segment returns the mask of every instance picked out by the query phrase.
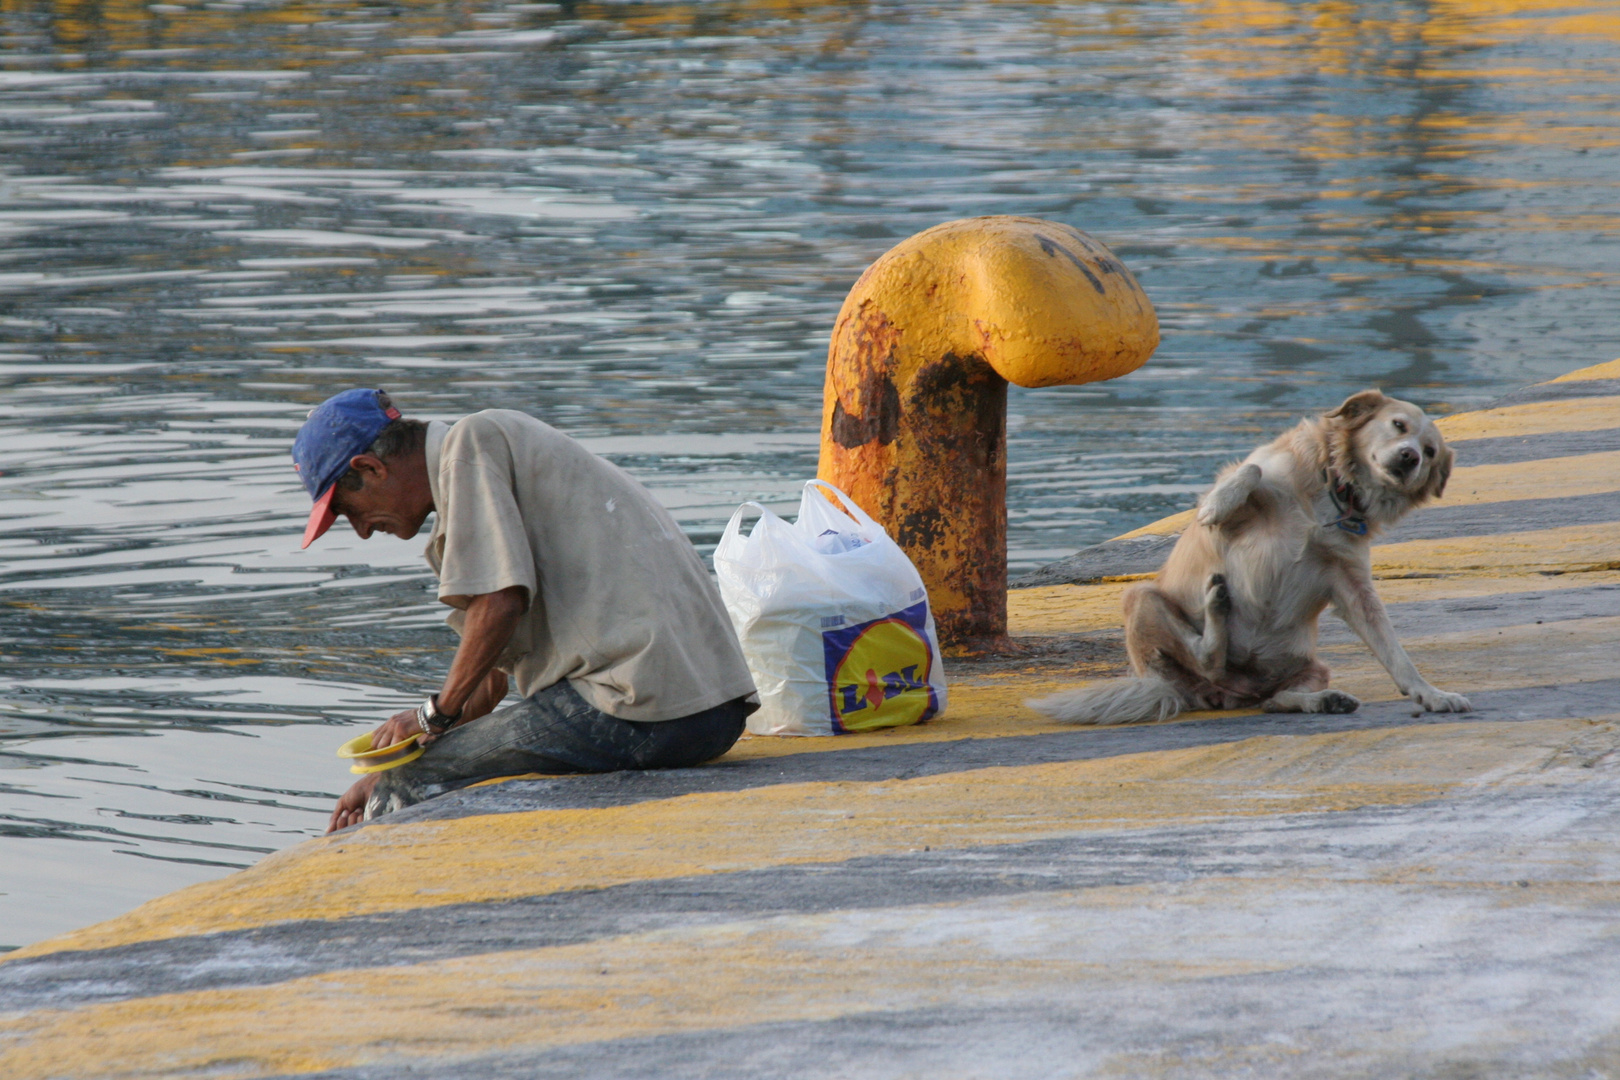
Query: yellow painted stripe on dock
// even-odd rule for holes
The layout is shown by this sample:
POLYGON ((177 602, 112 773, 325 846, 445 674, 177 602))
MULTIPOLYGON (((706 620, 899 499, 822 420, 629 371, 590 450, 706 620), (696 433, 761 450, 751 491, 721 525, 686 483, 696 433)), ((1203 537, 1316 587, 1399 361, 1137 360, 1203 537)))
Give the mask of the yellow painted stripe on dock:
POLYGON ((1584 525, 1467 538, 1420 540, 1376 546, 1371 551, 1373 571, 1381 577, 1406 576, 1422 573, 1477 573, 1500 575, 1506 572, 1531 573, 1563 573, 1620 569, 1620 529, 1612 524, 1584 525))
MULTIPOLYGON (((640 881, 901 853, 926 846, 948 848, 1014 843, 1099 829, 1135 828, 1235 816, 1343 809, 1432 798, 1468 770, 1464 759, 1400 748, 1432 745, 1430 725, 1405 736, 1384 730, 1275 738, 1072 762, 988 768, 898 781, 798 783, 601 808, 529 811, 399 825, 375 824, 355 834, 316 839, 270 856, 239 874, 178 890, 119 918, 13 952, 7 959, 69 949, 97 948, 305 919, 323 919, 537 895, 640 881), (1296 783, 1291 763, 1313 760, 1308 782, 1296 783)), ((1496 749, 1480 750, 1492 762, 1523 739, 1505 731, 1496 749)))
MULTIPOLYGON (((1014 635, 1052 635, 1080 633, 1122 628, 1122 594, 1129 585, 1125 583, 1101 583, 1090 585, 1058 585, 1008 590, 1009 632, 1014 635)), ((952 673, 948 659, 945 664, 947 676, 952 673)))
POLYGON ((1528 437, 1542 434, 1613 429, 1620 426, 1620 396, 1604 396, 1528 403, 1459 414, 1438 419, 1436 423, 1448 442, 1458 443, 1477 438, 1528 437))
MULTIPOLYGON (((30 1017, 27 1023, 0 1024, 13 1048, 0 1054, 0 1068, 10 1080, 41 1080, 71 1076, 116 1080, 183 1076, 283 1077, 363 1066, 400 1068, 508 1052, 533 1053, 587 1043, 723 1030, 752 1024, 822 1022, 879 1011, 937 1006, 942 979, 987 1003, 1020 989, 1121 975, 1154 982, 1247 975, 1288 966, 1241 960, 1194 962, 1163 957, 1121 965, 1056 958, 1011 961, 993 949, 961 950, 950 941, 907 939, 906 926, 948 905, 881 913, 894 935, 845 950, 830 945, 850 929, 847 913, 735 922, 540 950, 517 951, 397 968, 376 968, 297 980, 272 987, 174 995, 30 1017)), ((1081 893, 1073 899, 1117 909, 1152 900, 1152 889, 1139 887, 1081 893)), ((1032 900, 1012 897, 1001 905, 1013 918, 1032 900)), ((1056 893, 1038 897, 1048 906, 1068 898, 1056 893)))
POLYGON ((1465 576, 1421 578, 1393 578, 1379 581, 1376 588, 1386 604, 1394 604, 1522 593, 1539 593, 1567 589, 1620 584, 1620 571, 1599 571, 1575 575, 1465 576))
POLYGON ((1620 450, 1535 460, 1524 462, 1455 468, 1443 499, 1431 505, 1442 507, 1549 498, 1564 498, 1620 490, 1620 450))
POLYGON ((1570 372, 1551 380, 1552 383, 1620 378, 1620 359, 1609 361, 1570 372))
MULTIPOLYGON (((937 1007, 943 981, 987 1005, 1017 991, 1105 976, 1162 982, 1250 975, 1291 965, 1230 959, 1140 958, 1126 964, 1076 960, 1072 927, 1051 940, 1071 947, 1040 959, 1010 958, 1001 949, 961 949, 962 935, 920 938, 905 931, 955 905, 929 905, 859 917, 867 930, 856 947, 837 947, 853 934, 849 913, 780 917, 658 932, 554 948, 506 952, 403 967, 362 969, 300 979, 267 987, 168 995, 0 1022, 1 1068, 8 1080, 57 1080, 66 1076, 127 1080, 196 1076, 247 1078, 306 1074, 362 1066, 399 1069, 503 1053, 534 1053, 581 1044, 722 1030, 756 1024, 827 1021, 887 1010, 937 1007), (876 922, 890 933, 872 935, 876 922)), ((1138 886, 1005 899, 1000 917, 1017 919, 1020 909, 1081 901, 1123 913, 1136 903, 1154 903, 1153 887, 1138 886)))
MULTIPOLYGON (((969 988, 980 1003, 1097 976, 1154 981, 1239 975, 1273 968, 1250 959, 1226 963, 1220 949, 1189 954, 1183 942, 1165 953, 1125 960, 1088 945, 1117 915, 1166 901, 1159 886, 1132 886, 1004 898, 996 906, 1009 926, 1034 927, 1042 947, 962 947, 963 940, 999 932, 965 911, 959 933, 940 934, 945 905, 736 920, 722 925, 682 927, 579 944, 313 976, 262 987, 182 993, 0 1018, 0 1074, 12 1080, 84 1075, 119 1080, 186 1075, 252 1077, 449 1059, 776 1022, 821 1021, 878 1010, 925 1008, 937 1003, 940 984, 969 988), (1083 911, 1101 909, 1099 925, 1085 924, 1083 911), (927 920, 930 934, 907 933, 927 920)), ((1091 791, 1018 789, 1023 794, 1060 798, 1072 816, 1064 831, 1097 826, 1084 812, 1103 815, 1108 827, 1227 815, 1404 804, 1465 785, 1544 782, 1545 768, 1585 746, 1597 725, 1590 720, 1549 720, 1508 726, 1463 723, 1290 739, 1258 739, 1230 748, 1163 755, 1133 779, 1103 778, 1091 791), (1169 819, 1158 805, 1166 799, 1180 807, 1169 819)), ((1279 880, 1227 879, 1187 887, 1228 908, 1236 894, 1275 898, 1279 880)), ((858 826, 868 837, 899 829, 913 848, 936 834, 934 824, 917 829, 903 801, 883 808, 894 815, 858 826)), ((965 821, 1007 812, 1003 805, 982 809, 953 799, 945 811, 965 821)), ((420 872, 396 851, 376 851, 395 871, 420 872)), ((716 817, 702 830, 746 842, 747 830, 716 828, 716 817)), ((824 826, 803 817, 795 823, 795 840, 824 826)), ((1410 869, 1384 867, 1383 886, 1397 884, 1410 869)), ((1452 882, 1452 888, 1501 889, 1500 882, 1452 882)), ((442 855, 460 859, 467 849, 446 846, 442 855)), ((546 852, 523 849, 530 865, 546 852)), ((868 785, 889 794, 904 784, 868 785)))

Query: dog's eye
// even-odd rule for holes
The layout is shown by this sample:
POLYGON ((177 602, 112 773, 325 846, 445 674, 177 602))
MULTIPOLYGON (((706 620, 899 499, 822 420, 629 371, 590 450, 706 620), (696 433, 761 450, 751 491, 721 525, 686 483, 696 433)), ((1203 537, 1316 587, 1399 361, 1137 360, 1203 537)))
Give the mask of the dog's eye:
POLYGON ((1404 421, 1397 419, 1392 421, 1393 428, 1399 433, 1405 434, 1408 430, 1408 426, 1404 421))
POLYGON ((1436 453, 1435 447, 1424 447, 1424 456, 1427 458, 1433 458, 1436 453))

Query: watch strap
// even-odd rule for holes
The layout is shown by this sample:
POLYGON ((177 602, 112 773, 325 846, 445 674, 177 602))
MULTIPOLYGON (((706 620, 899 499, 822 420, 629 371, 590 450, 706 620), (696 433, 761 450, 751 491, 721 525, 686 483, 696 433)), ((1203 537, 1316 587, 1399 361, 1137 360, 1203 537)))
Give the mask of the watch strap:
POLYGON ((419 725, 425 734, 440 734, 459 721, 461 713, 449 714, 441 710, 435 694, 428 697, 416 711, 419 725))

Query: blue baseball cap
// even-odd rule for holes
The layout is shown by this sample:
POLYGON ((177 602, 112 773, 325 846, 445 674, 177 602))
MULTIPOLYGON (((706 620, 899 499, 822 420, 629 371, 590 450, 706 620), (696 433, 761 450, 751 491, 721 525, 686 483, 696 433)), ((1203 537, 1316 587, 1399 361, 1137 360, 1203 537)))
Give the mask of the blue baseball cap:
POLYGON ((367 451, 384 428, 402 414, 390 404, 384 391, 372 389, 351 389, 331 397, 311 411, 295 438, 291 453, 301 480, 314 502, 301 547, 306 548, 331 527, 337 516, 330 506, 337 480, 347 472, 352 458, 367 451))

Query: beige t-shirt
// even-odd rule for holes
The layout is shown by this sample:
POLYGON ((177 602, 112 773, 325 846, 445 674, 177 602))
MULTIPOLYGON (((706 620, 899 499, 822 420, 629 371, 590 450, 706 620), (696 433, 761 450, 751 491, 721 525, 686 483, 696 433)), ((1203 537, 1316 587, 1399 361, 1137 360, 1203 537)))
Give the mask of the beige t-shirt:
MULTIPOLYGON (((530 604, 497 665, 512 676, 518 693, 527 696, 566 678, 594 708, 634 722, 677 719, 753 693, 755 689, 718 590, 694 548, 667 511, 632 477, 540 420, 512 410, 487 410, 453 424, 430 423, 426 443, 427 466, 437 516, 426 555, 439 579, 439 600, 463 610, 470 597, 522 585, 530 604)), ((466 615, 458 609, 447 619, 459 634, 466 615)))

